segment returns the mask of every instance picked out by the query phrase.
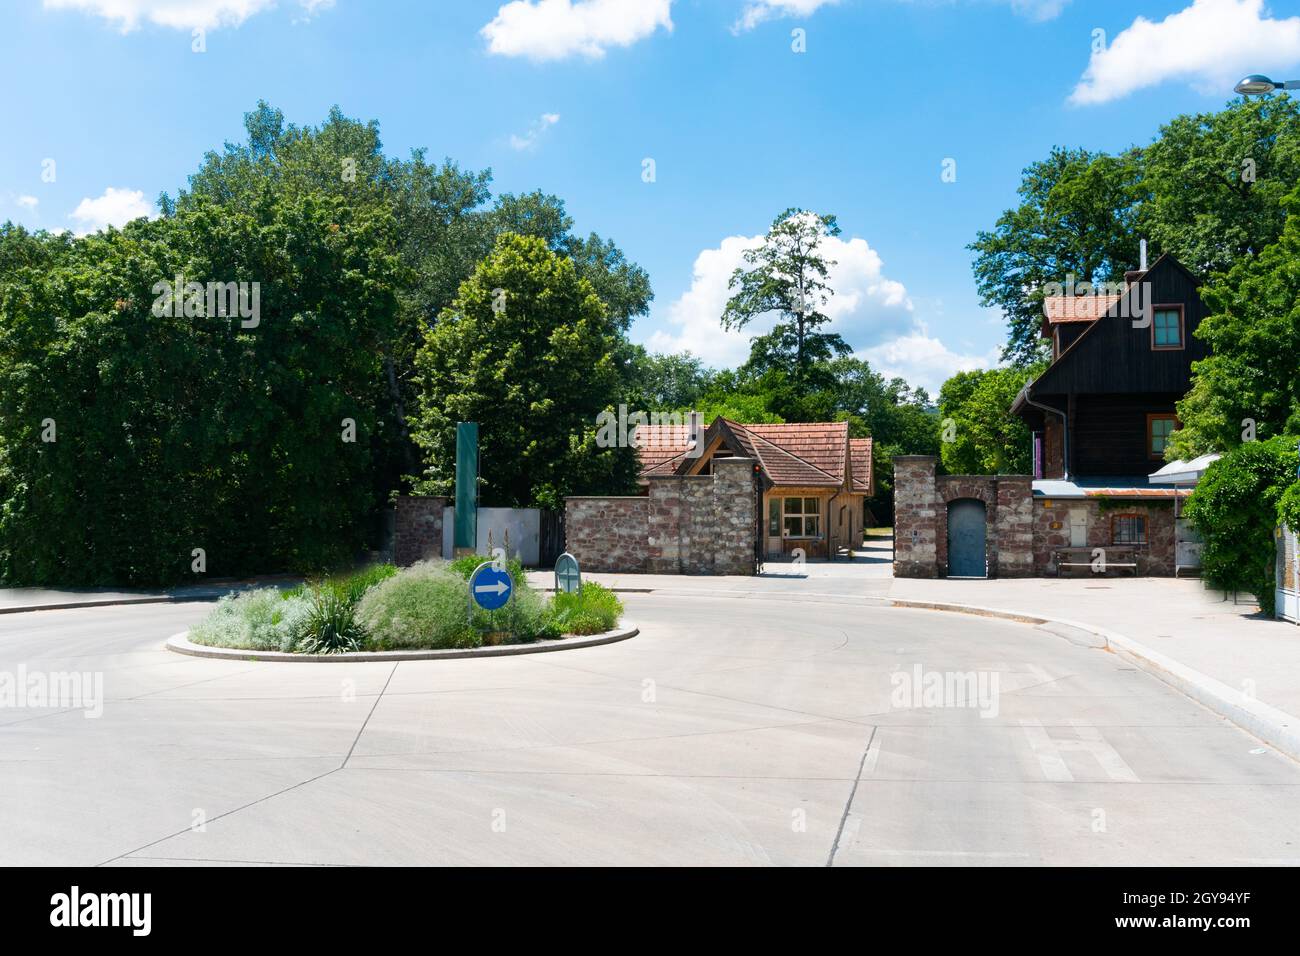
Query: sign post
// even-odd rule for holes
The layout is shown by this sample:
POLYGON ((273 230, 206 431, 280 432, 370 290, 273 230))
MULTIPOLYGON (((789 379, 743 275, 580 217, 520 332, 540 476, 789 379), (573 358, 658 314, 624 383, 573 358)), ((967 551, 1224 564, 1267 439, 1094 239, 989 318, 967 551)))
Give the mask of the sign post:
POLYGON ((456 443, 455 489, 453 555, 457 557, 476 553, 477 548, 478 460, 478 445, 479 431, 477 422, 462 422, 457 424, 456 443))
POLYGON ((509 602, 513 591, 513 582, 507 569, 496 567, 492 561, 487 561, 477 567, 469 578, 469 590, 471 600, 480 607, 489 612, 499 610, 509 602))
POLYGON ((493 645, 499 642, 499 635, 495 628, 495 612, 504 607, 510 602, 513 592, 513 580, 505 566, 499 567, 491 560, 479 565, 471 575, 468 582, 469 602, 467 606, 467 619, 472 622, 474 604, 489 612, 493 629, 486 642, 493 645))

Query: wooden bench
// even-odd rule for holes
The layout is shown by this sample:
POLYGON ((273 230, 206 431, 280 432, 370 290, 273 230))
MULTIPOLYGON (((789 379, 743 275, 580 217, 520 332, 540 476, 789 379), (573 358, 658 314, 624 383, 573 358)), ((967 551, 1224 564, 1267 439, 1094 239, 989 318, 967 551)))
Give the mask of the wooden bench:
MULTIPOLYGON (((1091 569, 1094 565, 1093 548, 1061 548, 1054 551, 1057 578, 1061 576, 1061 569, 1082 567, 1091 569)), ((1105 570, 1116 569, 1131 569, 1136 577, 1142 574, 1137 552, 1132 549, 1105 548, 1106 556, 1104 562, 1105 570)))

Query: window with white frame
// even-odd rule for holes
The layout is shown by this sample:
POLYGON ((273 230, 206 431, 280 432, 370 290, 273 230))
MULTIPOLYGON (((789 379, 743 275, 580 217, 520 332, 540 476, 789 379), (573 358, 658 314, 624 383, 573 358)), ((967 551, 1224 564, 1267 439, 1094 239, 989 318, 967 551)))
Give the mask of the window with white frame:
POLYGON ((783 529, 785 538, 813 538, 820 537, 820 503, 817 497, 785 497, 783 503, 783 529))

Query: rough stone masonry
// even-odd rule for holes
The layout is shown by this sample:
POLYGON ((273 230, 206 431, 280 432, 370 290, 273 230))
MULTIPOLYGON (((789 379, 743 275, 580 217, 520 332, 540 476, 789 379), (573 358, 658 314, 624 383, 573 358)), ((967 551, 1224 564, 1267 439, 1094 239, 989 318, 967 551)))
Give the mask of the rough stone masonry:
POLYGON ((650 477, 647 496, 575 496, 566 499, 566 549, 578 558, 584 570, 609 572, 714 575, 753 575, 757 521, 754 461, 747 458, 714 458, 712 475, 650 477))

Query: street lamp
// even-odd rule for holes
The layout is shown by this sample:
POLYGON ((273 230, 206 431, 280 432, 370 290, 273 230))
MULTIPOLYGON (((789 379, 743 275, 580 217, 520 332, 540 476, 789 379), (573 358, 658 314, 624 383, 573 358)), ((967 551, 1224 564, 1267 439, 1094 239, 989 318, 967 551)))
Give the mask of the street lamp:
POLYGON ((1286 81, 1274 81, 1267 77, 1258 74, 1245 77, 1234 87, 1237 93, 1248 96, 1262 96, 1278 90, 1291 89, 1300 89, 1300 80, 1286 81))

